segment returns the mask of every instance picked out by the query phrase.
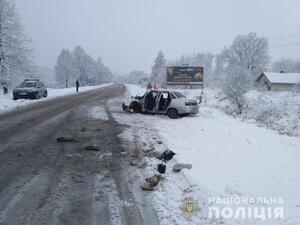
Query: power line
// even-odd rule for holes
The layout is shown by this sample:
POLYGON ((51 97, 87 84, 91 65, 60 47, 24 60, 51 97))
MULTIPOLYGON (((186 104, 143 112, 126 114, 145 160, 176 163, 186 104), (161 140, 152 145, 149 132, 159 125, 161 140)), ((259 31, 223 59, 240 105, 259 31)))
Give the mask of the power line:
POLYGON ((269 47, 272 48, 277 48, 286 47, 300 45, 300 42, 291 42, 293 43, 289 43, 280 45, 276 45, 269 47))
POLYGON ((269 41, 272 41, 279 40, 287 38, 296 36, 300 35, 300 32, 296 33, 290 34, 285 35, 272 38, 269 39, 269 41))

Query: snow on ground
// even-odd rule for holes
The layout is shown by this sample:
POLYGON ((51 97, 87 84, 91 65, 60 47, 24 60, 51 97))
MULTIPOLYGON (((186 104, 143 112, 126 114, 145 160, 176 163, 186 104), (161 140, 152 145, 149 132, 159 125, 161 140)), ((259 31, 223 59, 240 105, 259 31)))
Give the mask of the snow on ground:
MULTIPOLYGON (((47 98, 43 98, 36 100, 25 99, 21 99, 14 101, 13 99, 12 92, 7 95, 0 94, 0 113, 4 111, 23 106, 29 104, 41 101, 44 101, 59 97, 68 95, 73 94, 77 94, 74 87, 70 88, 68 88, 58 89, 48 88, 48 96, 47 98)), ((103 85, 93 86, 80 87, 79 92, 79 93, 88 91, 107 86, 112 84, 101 84, 103 85)))
MULTIPOLYGON (((213 107, 204 101, 197 116, 193 116, 172 120, 164 116, 157 116, 120 113, 114 115, 118 121, 131 125, 131 129, 122 137, 129 140, 134 139, 141 143, 141 149, 149 148, 161 152, 166 149, 170 149, 177 153, 174 161, 168 164, 168 170, 165 181, 157 187, 157 190, 149 194, 158 216, 163 224, 240 224, 300 224, 300 178, 298 174, 300 170, 300 138, 281 135, 274 131, 259 127, 254 124, 244 122, 229 116, 213 107), (283 204, 273 206, 264 204, 256 203, 255 206, 262 207, 284 206, 284 219, 247 219, 235 218, 216 220, 208 217, 209 198, 218 198, 216 197, 227 198, 237 197, 246 199, 263 197, 268 200, 278 198, 283 199, 283 204), (199 203, 201 210, 193 216, 189 216, 180 208, 187 197, 196 199, 199 203), (191 170, 185 170, 179 174, 172 173, 171 168, 175 162, 190 163, 194 166, 191 170), (163 145, 158 144, 157 140, 163 140, 163 145)), ((154 174, 158 161, 151 157, 147 159, 149 166, 141 172, 144 176, 154 174)), ((128 85, 129 95, 142 94, 145 90, 133 85, 128 85)), ((186 94, 194 95, 200 91, 194 90, 186 94)), ((232 207, 239 207, 238 204, 232 207)))
MULTIPOLYGON (((296 136, 300 137, 300 92, 281 92, 261 91, 251 90, 245 94, 247 108, 246 106, 240 119, 243 121, 256 124, 258 126, 270 129, 275 130, 281 134, 286 134, 292 136, 296 136)), ((203 94, 201 94, 203 98, 203 104, 208 107, 215 108, 230 115, 234 115, 234 109, 228 100, 226 100, 219 90, 209 89, 205 89, 203 94)), ((199 98, 200 94, 200 90, 180 90, 190 97, 195 97, 199 98)))

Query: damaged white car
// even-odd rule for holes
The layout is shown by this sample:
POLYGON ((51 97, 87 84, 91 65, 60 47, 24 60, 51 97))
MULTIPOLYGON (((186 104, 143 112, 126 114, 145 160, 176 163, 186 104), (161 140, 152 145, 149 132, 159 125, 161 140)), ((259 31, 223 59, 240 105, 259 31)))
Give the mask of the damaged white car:
POLYGON ((180 92, 176 91, 158 90, 152 90, 146 92, 143 96, 139 96, 133 97, 131 102, 128 106, 123 103, 122 107, 124 111, 127 111, 139 113, 164 114, 173 119, 175 119, 183 115, 196 114, 199 112, 199 105, 196 99, 188 99, 185 95, 180 92))

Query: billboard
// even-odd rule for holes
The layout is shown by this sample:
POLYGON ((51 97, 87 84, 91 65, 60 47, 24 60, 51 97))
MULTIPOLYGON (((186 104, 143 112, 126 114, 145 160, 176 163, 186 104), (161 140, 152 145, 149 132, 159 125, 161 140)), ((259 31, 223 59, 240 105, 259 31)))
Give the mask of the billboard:
POLYGON ((198 67, 180 66, 168 66, 167 69, 167 85, 189 85, 194 84, 201 85, 203 84, 204 68, 202 67, 198 67))

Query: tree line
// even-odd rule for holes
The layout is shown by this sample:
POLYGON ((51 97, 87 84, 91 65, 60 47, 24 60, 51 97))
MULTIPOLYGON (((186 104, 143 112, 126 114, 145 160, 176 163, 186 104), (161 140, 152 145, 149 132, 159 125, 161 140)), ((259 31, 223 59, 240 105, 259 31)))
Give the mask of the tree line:
POLYGON ((95 61, 91 56, 87 54, 81 46, 77 46, 72 52, 67 49, 63 49, 58 56, 57 61, 55 67, 56 80, 58 81, 59 85, 65 87, 74 86, 76 80, 79 80, 80 84, 84 86, 87 85, 94 85, 102 83, 109 82, 112 80, 112 74, 108 67, 104 66, 104 65, 100 57, 95 61))
POLYGON ((235 37, 232 43, 229 47, 225 47, 219 54, 203 53, 193 54, 185 56, 181 56, 180 58, 167 62, 162 52, 160 51, 154 61, 149 81, 157 83, 162 87, 166 87, 166 68, 167 64, 177 66, 187 65, 192 66, 203 66, 205 73, 204 77, 205 85, 215 88, 220 88, 225 97, 237 108, 237 113, 242 113, 245 102, 244 94, 249 90, 255 88, 255 81, 260 74, 264 71, 283 72, 296 72, 300 73, 300 60, 295 60, 283 58, 270 64, 269 47, 269 42, 268 38, 259 36, 255 33, 251 33, 244 35, 239 35, 235 37))

